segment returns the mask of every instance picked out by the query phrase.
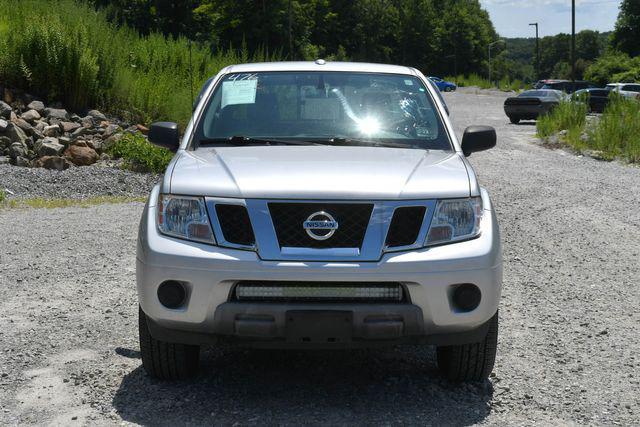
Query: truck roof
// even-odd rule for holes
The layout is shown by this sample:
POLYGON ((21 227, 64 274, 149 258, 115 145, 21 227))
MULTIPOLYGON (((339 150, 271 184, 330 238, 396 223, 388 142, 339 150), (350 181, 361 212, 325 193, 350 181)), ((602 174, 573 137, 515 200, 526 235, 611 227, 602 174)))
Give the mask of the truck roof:
POLYGON ((221 71, 222 73, 249 72, 282 71, 333 71, 356 72, 364 72, 415 75, 416 74, 412 68, 404 66, 384 64, 352 62, 338 62, 318 60, 317 61, 283 62, 275 62, 253 63, 234 65, 228 66, 221 71))

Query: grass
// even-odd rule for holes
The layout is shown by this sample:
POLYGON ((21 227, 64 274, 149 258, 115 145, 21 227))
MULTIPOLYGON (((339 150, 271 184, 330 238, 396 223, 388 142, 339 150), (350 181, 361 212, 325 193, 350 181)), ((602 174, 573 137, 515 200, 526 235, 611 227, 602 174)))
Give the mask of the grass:
POLYGON ((631 163, 640 163, 640 111, 640 102, 614 95, 610 100, 609 104, 600 118, 591 125, 587 125, 586 118, 586 103, 564 102, 550 114, 539 119, 537 123, 537 133, 540 138, 546 139, 562 131, 567 131, 560 137, 559 142, 581 152, 590 151, 598 152, 597 157, 607 160, 612 160, 618 158, 631 163))
POLYGON ((445 80, 454 82, 458 87, 477 87, 483 89, 492 89, 496 88, 505 91, 517 91, 523 89, 527 89, 529 86, 517 79, 512 81, 507 78, 503 78, 497 85, 484 78, 477 74, 473 73, 467 76, 462 75, 445 77, 445 80))
POLYGON ((140 171, 159 173, 163 173, 174 155, 168 150, 154 145, 150 143, 140 134, 126 134, 109 149, 109 153, 114 157, 123 159, 127 168, 140 171))
POLYGON ((19 199, 0 200, 0 209, 5 208, 24 208, 47 209, 75 207, 87 208, 93 206, 105 204, 117 204, 133 202, 145 202, 147 197, 112 196, 100 196, 84 199, 75 199, 55 198, 51 199, 41 198, 19 199))
POLYGON ((5 201, 6 197, 6 194, 4 190, 0 189, 0 204, 1 204, 5 201))
MULTIPOLYGON (((191 75, 189 70, 190 44, 185 38, 167 38, 157 33, 142 37, 127 26, 119 27, 109 23, 103 12, 97 12, 88 4, 71 0, 0 0, 0 80, 6 86, 20 88, 51 101, 61 101, 66 107, 78 112, 89 107, 97 107, 132 121, 147 123, 157 120, 169 120, 178 122, 183 130, 191 115, 191 75)), ((225 66, 235 63, 276 59, 260 53, 251 58, 245 53, 232 50, 213 54, 209 50, 194 44, 191 50, 193 69, 193 87, 196 94, 203 83, 225 66)))

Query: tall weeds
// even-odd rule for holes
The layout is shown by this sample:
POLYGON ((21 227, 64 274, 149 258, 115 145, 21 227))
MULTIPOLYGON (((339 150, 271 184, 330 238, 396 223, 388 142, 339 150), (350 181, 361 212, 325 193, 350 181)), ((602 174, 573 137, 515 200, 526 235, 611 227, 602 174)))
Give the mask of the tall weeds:
MULTIPOLYGON (((78 111, 95 106, 138 121, 173 120, 185 125, 191 114, 191 82, 189 68, 189 41, 183 38, 173 39, 157 34, 142 37, 130 28, 116 26, 108 22, 105 16, 84 3, 71 0, 0 0, 0 82, 26 90, 52 101, 61 101, 69 108, 78 111)), ((196 93, 205 81, 225 66, 234 63, 272 59, 261 53, 250 59, 245 53, 232 51, 213 55, 207 50, 194 44, 191 49, 192 53, 194 89, 196 93)))
POLYGON ((634 100, 616 96, 611 99, 599 123, 589 134, 589 140, 590 144, 594 149, 602 151, 613 157, 620 157, 630 162, 640 163, 640 102, 634 100))
POLYGON ((537 126, 538 136, 545 139, 562 131, 567 131, 558 141, 570 146, 579 151, 586 150, 595 150, 599 152, 598 157, 609 160, 619 158, 629 162, 640 163, 640 103, 636 100, 613 95, 610 100, 603 114, 589 126, 586 121, 586 100, 579 102, 563 102, 551 113, 538 119, 537 126))
POLYGON ((542 138, 546 138, 563 130, 567 130, 568 132, 575 133, 576 129, 581 131, 585 127, 587 109, 586 104, 575 102, 563 101, 554 109, 550 113, 538 118, 537 123, 537 133, 542 138))

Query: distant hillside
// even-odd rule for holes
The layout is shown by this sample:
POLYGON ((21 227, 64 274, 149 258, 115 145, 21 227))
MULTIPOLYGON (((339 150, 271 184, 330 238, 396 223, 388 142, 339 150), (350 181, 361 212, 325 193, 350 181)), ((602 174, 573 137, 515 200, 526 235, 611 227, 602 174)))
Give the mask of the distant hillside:
MULTIPOLYGON (((541 73, 542 77, 561 77, 558 73, 566 72, 566 67, 570 62, 570 35, 562 33, 554 36, 548 36, 540 38, 541 73)), ((583 30, 576 35, 576 58, 580 63, 580 71, 590 63, 594 61, 604 52, 612 32, 600 32, 588 30, 583 30)), ((506 42, 506 49, 503 53, 505 58, 517 63, 535 65, 535 37, 527 38, 503 38, 506 42)))

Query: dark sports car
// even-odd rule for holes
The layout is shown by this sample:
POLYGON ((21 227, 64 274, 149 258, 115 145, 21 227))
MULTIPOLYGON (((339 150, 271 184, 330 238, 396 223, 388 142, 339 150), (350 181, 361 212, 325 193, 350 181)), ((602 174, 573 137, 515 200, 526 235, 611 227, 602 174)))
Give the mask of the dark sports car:
POLYGON ((540 89, 538 90, 531 90, 523 92, 515 97, 511 97, 505 100, 504 107, 505 112, 512 123, 517 124, 521 120, 533 120, 555 108, 566 95, 562 92, 557 90, 550 90, 540 89))

